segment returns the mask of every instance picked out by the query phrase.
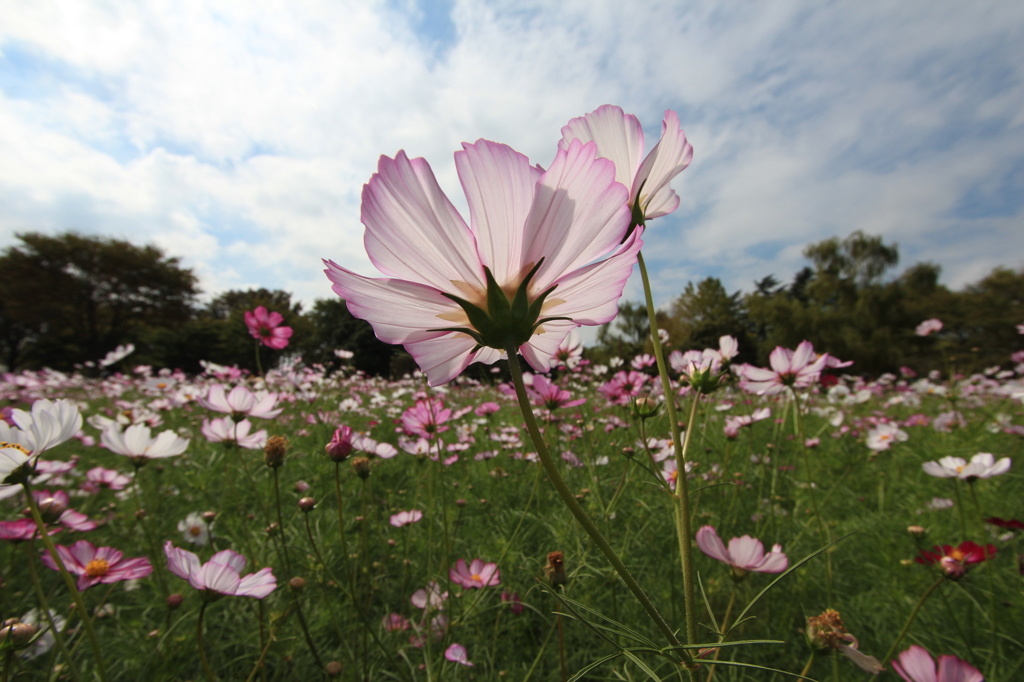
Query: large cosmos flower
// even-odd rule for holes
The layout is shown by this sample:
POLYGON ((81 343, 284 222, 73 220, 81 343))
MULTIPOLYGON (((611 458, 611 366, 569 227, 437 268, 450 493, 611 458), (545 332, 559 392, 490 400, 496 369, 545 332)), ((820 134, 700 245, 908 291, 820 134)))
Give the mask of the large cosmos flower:
POLYGON ((924 472, 934 477, 947 478, 958 478, 972 483, 979 478, 988 478, 1008 472, 1011 465, 1011 459, 1005 456, 997 461, 991 453, 978 453, 972 457, 970 463, 959 457, 944 457, 936 462, 927 462, 922 465, 924 472))
POLYGON ((788 566, 788 559, 781 549, 781 545, 775 544, 769 553, 765 554, 762 542, 748 535, 731 539, 727 549, 713 526, 705 525, 696 532, 696 542, 700 550, 707 555, 731 566, 738 577, 742 577, 749 571, 768 573, 782 573, 788 566))
POLYGON ((629 206, 635 208, 634 220, 640 224, 646 219, 656 218, 673 212, 679 206, 679 198, 669 185, 670 181, 691 163, 693 150, 680 126, 677 114, 667 109, 663 120, 661 139, 644 158, 644 132, 636 116, 624 114, 622 108, 612 105, 604 105, 589 114, 571 120, 562 130, 563 138, 559 143, 560 149, 568 149, 573 140, 595 141, 600 155, 614 162, 616 170, 616 179, 630 189, 629 206))
POLYGON ((930 654, 922 647, 918 645, 913 645, 892 661, 893 669, 907 682, 983 682, 983 676, 979 671, 968 663, 952 655, 943 655, 938 658, 938 670, 930 654))
POLYGON ((505 345, 515 345, 535 370, 545 372, 562 339, 576 326, 604 324, 615 317, 618 300, 641 245, 638 233, 626 238, 630 220, 627 189, 615 180, 615 164, 597 156, 597 144, 574 141, 558 151, 547 172, 530 164, 525 156, 504 145, 480 140, 455 153, 456 168, 466 194, 470 215, 469 226, 442 192, 426 160, 399 152, 395 158, 381 157, 377 172, 363 188, 361 218, 366 228, 364 242, 370 260, 388 279, 372 279, 358 275, 327 259, 325 272, 353 315, 371 323, 379 340, 405 346, 434 386, 450 381, 474 361, 490 364, 501 358, 505 345))

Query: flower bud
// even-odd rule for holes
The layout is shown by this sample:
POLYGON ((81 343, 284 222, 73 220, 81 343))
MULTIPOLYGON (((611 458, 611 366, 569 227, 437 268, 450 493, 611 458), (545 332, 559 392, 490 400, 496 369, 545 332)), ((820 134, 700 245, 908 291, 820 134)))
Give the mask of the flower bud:
POLYGON ((292 590, 297 592, 302 590, 306 585, 306 581, 301 577, 296 576, 289 580, 289 585, 292 590))
POLYGON ((311 488, 310 484, 305 481, 302 480, 295 482, 294 489, 297 493, 302 494, 306 492, 311 488))
POLYGON ((306 496, 302 498, 298 501, 298 505, 301 511, 308 513, 313 510, 316 506, 316 502, 314 498, 306 496))
POLYGON ((363 457, 357 457, 352 459, 352 466, 355 472, 361 479, 366 480, 369 476, 371 472, 369 458, 363 457))
POLYGON ((148 512, 144 509, 137 509, 134 513, 136 519, 141 520, 145 518, 148 512))
POLYGON ((348 458, 353 448, 351 440, 352 430, 350 426, 342 426, 336 430, 332 439, 325 447, 326 454, 334 462, 341 462, 348 458))
POLYGON ((288 446, 288 440, 283 436, 273 436, 268 439, 264 449, 264 461, 267 467, 276 469, 282 467, 288 446))
POLYGON ((53 497, 46 497, 38 502, 38 506, 39 512, 44 522, 48 523, 52 523, 57 521, 67 508, 66 502, 53 497))
POLYGON ((30 644, 38 631, 33 624, 16 622, 9 625, 5 625, 0 632, 0 642, 9 642, 12 647, 16 649, 24 648, 30 644))
POLYGON ((641 396, 630 400, 630 407, 632 418, 644 420, 657 416, 660 411, 663 404, 662 402, 647 396, 641 396))
POLYGON ((168 609, 171 610, 175 610, 181 606, 184 600, 183 594, 178 593, 172 593, 167 597, 165 602, 168 609))
POLYGON ((559 551, 549 552, 547 559, 547 564, 544 569, 551 587, 567 584, 567 579, 564 566, 564 553, 559 551))
POLYGON ((215 519, 218 513, 214 511, 206 511, 202 513, 202 518, 208 523, 212 523, 215 519))
POLYGON ((918 525, 912 525, 907 527, 907 532, 912 536, 916 538, 922 538, 927 534, 927 530, 923 527, 918 525))
POLYGON ((341 674, 343 667, 341 663, 337 661, 329 661, 325 666, 325 670, 326 674, 330 677, 335 677, 341 674))

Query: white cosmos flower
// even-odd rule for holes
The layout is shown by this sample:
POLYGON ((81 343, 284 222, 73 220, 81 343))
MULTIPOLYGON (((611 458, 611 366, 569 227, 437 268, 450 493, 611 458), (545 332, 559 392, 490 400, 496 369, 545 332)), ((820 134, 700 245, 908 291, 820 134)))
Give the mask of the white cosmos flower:
POLYGON ((11 416, 16 426, 12 427, 0 419, 0 441, 21 445, 33 455, 37 455, 70 439, 82 428, 83 420, 76 405, 69 400, 55 400, 39 399, 34 402, 30 412, 14 409, 11 416))
POLYGON ((930 475, 943 478, 957 478, 971 482, 979 478, 988 478, 1006 473, 1010 469, 1011 461, 1007 456, 996 461, 994 456, 990 453, 978 453, 972 457, 970 463, 960 457, 945 457, 935 462, 927 462, 922 465, 923 470, 930 475))
POLYGON ((139 462, 150 459, 171 457, 182 454, 187 448, 190 441, 179 437, 174 431, 169 430, 161 432, 157 437, 153 438, 149 427, 143 424, 137 424, 130 426, 122 433, 119 425, 113 424, 103 431, 101 438, 103 445, 113 452, 130 457, 139 462))

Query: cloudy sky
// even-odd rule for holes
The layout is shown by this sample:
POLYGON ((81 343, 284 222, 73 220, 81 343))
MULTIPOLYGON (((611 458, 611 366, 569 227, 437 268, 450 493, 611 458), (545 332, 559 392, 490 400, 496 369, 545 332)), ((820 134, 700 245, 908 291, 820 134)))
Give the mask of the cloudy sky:
MULTIPOLYGON (((468 0, 167 2, 17 0, 5 5, 0 23, 0 249, 15 243, 15 233, 77 231, 157 244, 197 272, 207 295, 233 288, 283 288, 305 302, 332 295, 319 261, 325 256, 366 274, 376 274, 363 252, 358 199, 381 154, 424 156, 457 206, 465 206, 451 156, 461 142, 487 138, 509 144, 546 167, 566 121, 610 102, 638 115, 654 144, 665 109, 675 109, 695 150, 694 163, 673 183, 682 201, 677 213, 652 223, 644 239, 658 300, 665 305, 691 280, 718 275, 730 290, 745 289, 768 273, 786 281, 801 265, 806 243, 861 229, 900 244, 902 267, 925 259, 942 265, 944 282, 954 288, 977 280, 996 265, 1024 267, 1024 3, 1002 0, 671 2, 468 0)), ((641 298, 635 276, 625 296, 641 298)))

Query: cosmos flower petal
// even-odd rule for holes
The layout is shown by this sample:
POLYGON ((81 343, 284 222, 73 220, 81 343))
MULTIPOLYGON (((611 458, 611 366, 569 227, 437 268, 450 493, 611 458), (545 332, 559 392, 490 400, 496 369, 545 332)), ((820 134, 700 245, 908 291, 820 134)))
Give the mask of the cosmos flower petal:
POLYGON ((226 565, 239 574, 244 570, 247 562, 246 558, 241 554, 229 549, 225 549, 215 554, 211 557, 210 561, 226 565))
POLYGON ((667 109, 663 120, 661 138, 642 163, 633 182, 631 189, 631 199, 635 199, 639 194, 645 217, 649 219, 656 218, 673 212, 679 206, 679 198, 669 185, 671 180, 689 166, 693 156, 693 149, 681 128, 677 113, 667 109))
POLYGON ((424 283, 443 290, 450 287, 453 281, 471 283, 482 287, 484 280, 473 234, 440 188, 426 160, 421 158, 410 160, 402 150, 394 159, 384 156, 379 159, 378 171, 363 188, 361 218, 366 228, 364 243, 371 261, 384 274, 409 281, 424 283))
POLYGON ((708 556, 731 565, 733 564, 732 558, 726 549, 724 544, 718 535, 714 527, 707 525, 700 528, 696 534, 696 541, 699 549, 708 556))
POLYGON ((935 663, 929 653, 922 647, 918 645, 913 645, 892 661, 893 667, 900 676, 908 682, 933 682, 936 678, 936 672, 935 663))
POLYGON ((944 655, 939 657, 938 664, 938 671, 935 678, 936 682, 983 682, 983 676, 978 670, 966 662, 953 655, 944 655))
POLYGON ((242 578, 236 589, 235 594, 239 596, 247 596, 262 599, 268 595, 276 589, 276 578, 273 576, 271 567, 266 567, 255 573, 246 576, 242 578))
POLYGON ((532 283, 538 293, 562 276, 588 264, 615 250, 626 234, 631 216, 627 203, 628 195, 626 188, 615 180, 615 167, 609 160, 596 156, 596 145, 573 140, 567 150, 559 150, 554 161, 538 182, 536 197, 524 229, 524 267, 544 260, 532 283))
MULTIPOLYGON (((571 120, 561 130, 563 137, 559 142, 559 149, 568 149, 570 143, 574 138, 584 142, 593 141, 597 144, 598 154, 612 161, 616 169, 615 180, 631 189, 640 166, 645 144, 642 127, 635 115, 625 113, 620 107, 612 105, 604 105, 589 114, 571 120)), ((636 195, 631 193, 630 204, 636 195)))
POLYGON ((643 244, 637 230, 628 239, 622 250, 603 261, 586 266, 558 279, 556 289, 550 294, 543 313, 545 317, 569 317, 577 325, 597 325, 612 321, 618 312, 617 302, 636 262, 636 256, 643 244))
POLYGON ((951 471, 940 464, 936 462, 926 462, 921 465, 924 472, 934 477, 947 478, 956 476, 955 471, 951 471))
POLYGON ((201 567, 196 581, 203 585, 203 589, 209 589, 224 594, 235 595, 240 582, 239 574, 229 565, 218 563, 212 559, 201 567))
POLYGON ((732 538, 729 543, 728 550, 729 555, 732 557, 734 566, 744 569, 751 569, 759 564, 762 560, 764 556, 764 548, 762 542, 748 535, 737 538, 732 538))
POLYGON ((489 267, 498 283, 505 283, 521 276, 523 227, 532 207, 537 182, 542 174, 541 170, 530 165, 528 158, 508 146, 479 139, 475 144, 463 143, 463 150, 455 153, 455 164, 468 202, 472 229, 475 236, 482 264, 489 267))

